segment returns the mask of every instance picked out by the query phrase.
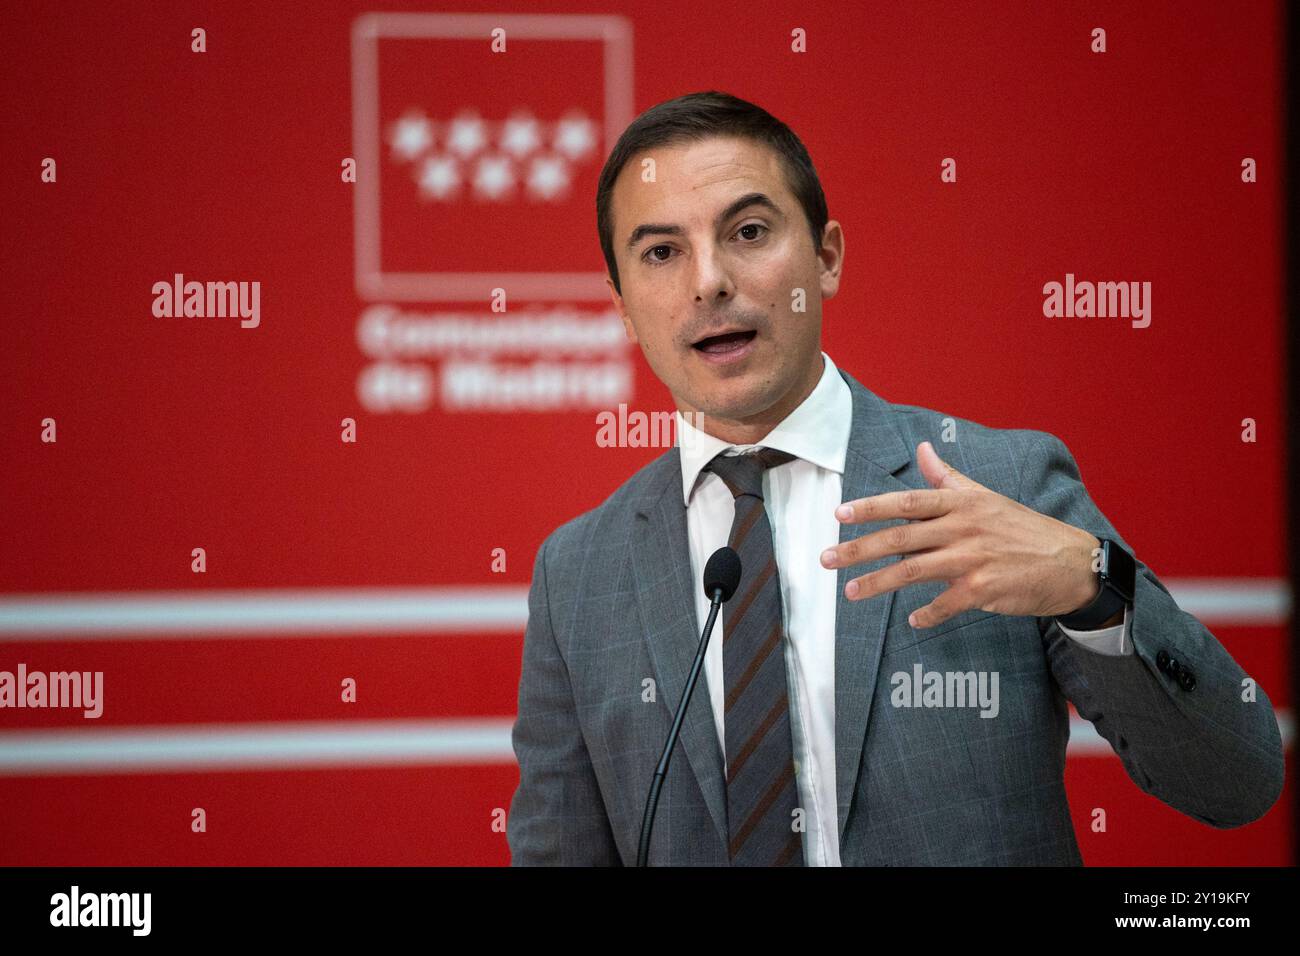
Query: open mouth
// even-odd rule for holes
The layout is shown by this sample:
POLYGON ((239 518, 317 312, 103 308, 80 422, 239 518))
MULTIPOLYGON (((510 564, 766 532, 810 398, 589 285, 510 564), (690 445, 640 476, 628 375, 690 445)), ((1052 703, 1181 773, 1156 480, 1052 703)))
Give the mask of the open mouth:
POLYGON ((736 331, 708 337, 694 343, 693 347, 702 352, 713 355, 723 355, 743 348, 756 337, 756 330, 747 330, 745 331, 736 331))

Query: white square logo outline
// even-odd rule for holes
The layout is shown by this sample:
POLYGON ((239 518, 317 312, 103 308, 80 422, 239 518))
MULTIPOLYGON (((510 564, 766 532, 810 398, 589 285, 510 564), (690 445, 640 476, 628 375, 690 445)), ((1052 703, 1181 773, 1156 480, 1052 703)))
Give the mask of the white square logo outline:
POLYGON ((512 297, 535 301, 605 301, 608 295, 604 272, 454 272, 384 272, 380 260, 380 145, 377 41, 382 38, 488 39, 493 29, 504 28, 509 36, 530 39, 601 40, 604 44, 603 58, 605 94, 603 155, 608 155, 614 140, 633 119, 632 26, 628 19, 620 15, 536 14, 367 13, 355 19, 352 29, 352 96, 353 150, 358 166, 358 180, 354 187, 354 277, 358 297, 372 301, 473 301, 485 298, 493 286, 509 287, 512 297))

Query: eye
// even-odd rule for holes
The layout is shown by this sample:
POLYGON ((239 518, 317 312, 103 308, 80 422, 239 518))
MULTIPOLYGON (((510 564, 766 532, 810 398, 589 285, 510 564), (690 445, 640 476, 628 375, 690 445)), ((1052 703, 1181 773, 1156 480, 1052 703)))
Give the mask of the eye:
POLYGON ((644 262, 653 266, 661 265, 666 263, 668 259, 661 259, 654 256, 655 250, 662 249, 671 251, 671 247, 661 244, 649 248, 642 258, 644 262))
MULTIPOLYGON (((642 257, 642 261, 652 266, 659 266, 667 263, 671 258, 672 247, 664 244, 660 244, 648 248, 642 257), (661 258, 656 255, 656 250, 667 250, 668 256, 661 258)), ((752 243, 761 238, 769 229, 766 225, 759 223, 746 223, 737 229, 737 235, 747 229, 763 231, 758 235, 747 236, 748 241, 752 243)))

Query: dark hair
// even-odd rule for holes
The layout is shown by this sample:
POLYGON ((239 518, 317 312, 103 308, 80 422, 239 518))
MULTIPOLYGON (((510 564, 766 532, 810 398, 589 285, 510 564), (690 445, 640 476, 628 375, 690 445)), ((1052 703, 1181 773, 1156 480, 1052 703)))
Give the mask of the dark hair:
POLYGON ((828 216, 826 200, 813 164, 803 144, 787 125, 756 105, 723 92, 705 91, 687 94, 655 105, 638 116, 621 135, 602 169, 597 190, 597 225, 602 251, 616 290, 622 294, 614 251, 611 203, 614 185, 623 167, 631 157, 643 150, 686 142, 696 142, 719 136, 734 136, 748 138, 767 145, 778 154, 791 191, 802 207, 812 235, 814 250, 819 250, 828 216))

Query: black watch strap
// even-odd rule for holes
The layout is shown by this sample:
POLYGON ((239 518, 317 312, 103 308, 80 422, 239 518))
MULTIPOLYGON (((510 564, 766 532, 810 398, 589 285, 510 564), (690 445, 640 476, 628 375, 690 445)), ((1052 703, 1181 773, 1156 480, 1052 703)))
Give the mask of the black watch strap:
POLYGON ((1101 567, 1098 573, 1101 588, 1091 603, 1071 613, 1055 618, 1060 625, 1075 630, 1090 630, 1097 629, 1115 614, 1133 602, 1136 574, 1136 565, 1133 557, 1114 540, 1100 537, 1102 553, 1101 567))

